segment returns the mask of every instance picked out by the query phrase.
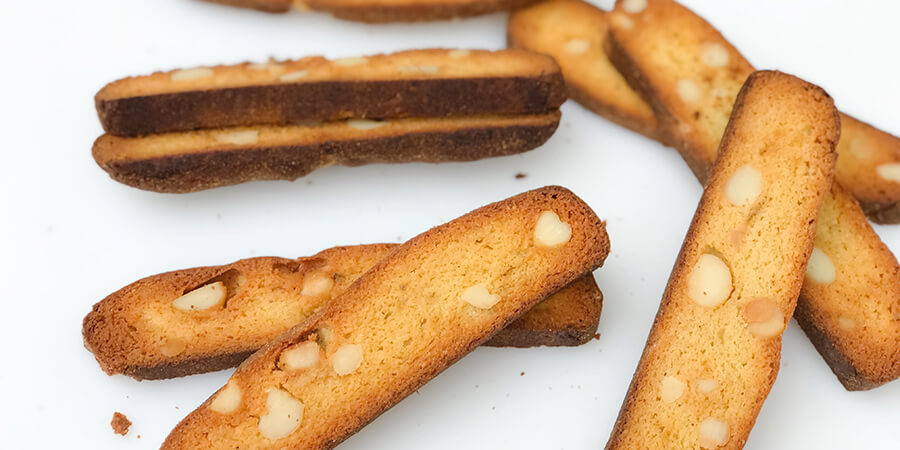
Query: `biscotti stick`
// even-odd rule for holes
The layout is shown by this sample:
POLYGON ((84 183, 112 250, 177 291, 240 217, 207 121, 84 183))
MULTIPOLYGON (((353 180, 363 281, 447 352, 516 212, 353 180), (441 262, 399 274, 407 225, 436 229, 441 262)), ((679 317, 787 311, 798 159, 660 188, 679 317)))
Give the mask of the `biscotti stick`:
MULTIPOLYGON (((795 317, 846 388, 851 390, 870 389, 900 376, 900 269, 894 256, 870 227, 856 202, 842 189, 839 177, 841 156, 835 172, 836 183, 825 200, 818 222, 815 257, 810 262, 811 271, 804 285, 795 317)), ((669 0, 649 0, 645 9, 627 8, 625 3, 618 4, 610 19, 610 33, 607 48, 611 60, 625 77, 650 103, 660 124, 660 133, 677 148, 701 181, 715 157, 717 145, 732 108, 732 92, 742 80, 732 75, 750 70, 749 65, 731 45, 708 23, 682 6, 669 0), (655 45, 673 45, 680 50, 667 53, 679 59, 653 58, 655 45)), ((842 125, 841 143, 853 139, 853 126, 842 125)))
POLYGON ((100 136, 93 146, 94 159, 114 180, 136 188, 158 192, 185 193, 256 180, 293 180, 322 167, 335 165, 356 166, 374 163, 428 162, 433 163, 476 160, 525 152, 541 145, 553 134, 559 124, 560 112, 556 111, 536 115, 398 119, 389 121, 349 120, 306 125, 245 127, 158 134, 136 137, 100 136))
POLYGON ((751 75, 740 92, 719 149, 719 153, 670 278, 642 356, 606 449, 667 448, 742 449, 759 411, 778 373, 782 333, 795 307, 813 245, 816 217, 832 181, 840 127, 837 112, 826 92, 815 86, 780 72, 758 72, 751 75))
MULTIPOLYGON (((844 385, 852 390, 871 388, 900 376, 900 321, 895 319, 900 309, 900 269, 893 255, 871 228, 853 199, 843 194, 836 194, 827 202, 819 217, 818 244, 827 258, 817 257, 827 274, 833 265, 835 277, 823 283, 808 279, 803 288, 795 317, 844 385)), ((574 0, 546 2, 514 13, 510 18, 509 39, 511 44, 554 56, 560 63, 570 92, 581 90, 587 101, 572 93, 575 99, 602 116, 660 140, 659 134, 643 131, 657 126, 654 118, 634 114, 636 93, 623 83, 621 74, 596 69, 611 66, 603 49, 610 18, 634 24, 627 14, 611 15, 583 2, 574 0), (584 46, 566 42, 588 41, 589 45, 583 54, 570 56, 569 51, 584 46), (607 86, 611 89, 600 89, 595 86, 607 86)), ((848 116, 842 116, 843 130, 847 131, 848 116)))
POLYGON ((213 2, 277 13, 289 11, 292 7, 300 11, 311 10, 328 12, 341 19, 373 23, 433 21, 482 15, 500 11, 507 11, 531 4, 540 0, 205 0, 213 2))
POLYGON ((334 447, 483 342, 548 295, 602 264, 610 248, 604 225, 585 203, 563 187, 544 187, 484 207, 424 233, 399 246, 310 319, 271 342, 240 365, 227 384, 183 420, 164 442, 163 449, 222 448, 292 448, 315 449, 334 447))
MULTIPOLYGON (((248 356, 289 328, 302 322, 317 309, 344 291, 353 282, 396 247, 395 243, 330 248, 308 258, 291 259, 268 257, 244 259, 231 264, 175 271, 142 279, 115 292, 96 304, 84 320, 83 333, 85 345, 94 355, 103 370, 109 374, 124 374, 137 379, 163 379, 235 367, 248 356)), ((544 300, 484 344, 490 346, 575 346, 588 342, 596 333, 602 305, 602 295, 593 277, 587 274, 544 300)))
POLYGON ((498 51, 430 49, 329 60, 317 56, 293 61, 192 68, 123 79, 107 85, 96 94, 95 103, 104 130, 109 134, 123 136, 237 126, 303 124, 308 122, 349 119, 390 119, 412 117, 432 117, 539 114, 557 109, 565 99, 564 85, 558 65, 547 56, 520 50, 502 50, 498 51))

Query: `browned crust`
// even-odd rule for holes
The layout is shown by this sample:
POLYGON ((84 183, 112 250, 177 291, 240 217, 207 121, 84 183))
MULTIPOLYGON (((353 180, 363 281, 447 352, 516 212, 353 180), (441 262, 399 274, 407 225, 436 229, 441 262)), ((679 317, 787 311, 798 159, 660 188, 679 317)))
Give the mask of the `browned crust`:
POLYGON ((95 104, 103 128, 109 134, 123 136, 236 126, 301 124, 313 121, 326 121, 353 118, 384 119, 415 117, 450 117, 497 114, 506 115, 542 113, 556 109, 565 101, 565 89, 561 73, 557 70, 532 77, 510 77, 404 80, 325 81, 225 88, 131 97, 105 98, 98 94, 95 104))
POLYGON ((306 0, 304 3, 314 10, 327 12, 338 18, 346 20, 371 23, 438 21, 483 15, 501 11, 507 11, 530 5, 541 0, 479 0, 443 2, 439 0, 419 1, 411 0, 404 4, 385 4, 373 1, 367 4, 358 1, 356 5, 340 4, 346 2, 336 2, 328 0, 306 0))
POLYGON ((869 219, 878 224, 896 224, 900 223, 900 204, 895 202, 883 203, 872 201, 867 201, 859 200, 859 203, 863 211, 869 219))
POLYGON ((816 326, 813 313, 808 307, 807 301, 801 296, 794 313, 794 318, 841 383, 849 391, 868 390, 879 386, 889 380, 879 381, 874 381, 861 376, 851 362, 836 347, 828 333, 816 326))
POLYGON ((254 9, 265 12, 274 13, 283 13, 289 11, 292 5, 292 0, 202 0, 210 3, 214 3, 237 7, 254 9))
POLYGON ((158 192, 184 193, 258 180, 293 180, 308 174, 318 168, 330 165, 356 166, 377 163, 426 162, 432 163, 470 161, 525 152, 541 145, 555 132, 559 122, 560 112, 556 111, 547 114, 542 122, 509 126, 484 125, 451 130, 410 133, 371 139, 359 139, 310 143, 287 146, 234 148, 197 153, 189 153, 143 159, 109 159, 110 149, 116 146, 119 138, 104 134, 94 143, 93 153, 96 161, 114 180, 136 188, 158 192))
MULTIPOLYGON (((340 296, 303 323, 283 334, 246 360, 231 378, 243 382, 264 376, 281 352, 313 333, 320 322, 339 323, 342 316, 367 298, 367 293, 375 292, 378 285, 392 279, 392 272, 402 269, 407 264, 416 264, 422 253, 443 248, 442 244, 494 217, 512 214, 536 214, 550 208, 565 215, 564 220, 571 225, 573 234, 569 243, 562 249, 566 254, 564 266, 538 268, 540 282, 515 288, 515 302, 509 304, 490 323, 469 332, 453 334, 452 342, 443 342, 430 350, 430 357, 415 366, 413 378, 391 379, 390 389, 366 399, 366 393, 359 393, 361 400, 352 417, 344 417, 330 421, 321 435, 301 435, 310 441, 307 448, 333 448, 488 339, 544 298, 586 273, 602 265, 609 251, 609 241, 604 224, 583 201, 565 188, 550 186, 531 191, 488 205, 413 238, 399 247, 354 283, 340 296)), ((208 407, 214 395, 180 422, 162 445, 163 449, 189 448, 202 439, 206 443, 225 428, 208 428, 208 407)), ((278 445, 291 445, 286 440, 278 445)))

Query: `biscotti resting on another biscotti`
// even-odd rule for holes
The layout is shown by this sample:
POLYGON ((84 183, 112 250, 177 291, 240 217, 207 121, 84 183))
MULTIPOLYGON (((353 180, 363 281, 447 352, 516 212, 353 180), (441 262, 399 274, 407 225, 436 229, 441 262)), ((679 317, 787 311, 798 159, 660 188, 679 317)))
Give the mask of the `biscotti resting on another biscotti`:
MULTIPOLYGON (((894 256, 870 227, 856 202, 848 195, 836 191, 825 203, 819 217, 817 245, 821 249, 815 253, 810 274, 805 282, 794 316, 844 385, 851 390, 872 388, 900 376, 900 269, 894 256)), ((610 21, 616 21, 639 35, 635 42, 650 46, 663 45, 673 32, 683 36, 690 31, 706 33, 704 38, 725 45, 724 40, 708 23, 683 8, 656 15, 655 21, 647 24, 638 21, 626 10, 608 14, 580 0, 546 2, 514 13, 511 17, 508 31, 510 44, 554 56, 560 63, 571 96, 593 111, 611 120, 665 143, 648 105, 641 100, 611 63, 603 50, 610 21), (662 18, 692 18, 690 23, 672 23, 662 18)), ((638 78, 656 79, 663 69, 651 66, 629 75, 638 84, 638 78)), ((731 103, 716 103, 715 111, 697 110, 700 115, 714 114, 726 120, 732 109, 731 103)), ((679 46, 677 54, 686 55, 694 51, 694 59, 700 60, 704 46, 679 46)), ((842 115, 842 129, 845 134, 852 128, 853 118, 842 115)), ((706 169, 715 154, 714 148, 710 156, 700 159, 706 169)), ((843 135, 838 146, 839 155, 846 147, 847 137, 843 135)), ((836 171, 838 178, 846 158, 841 155, 836 171)), ((646 49, 632 58, 648 58, 652 53, 646 49)), ((657 1, 647 5, 648 12, 661 6, 657 1)), ((651 92, 641 92, 649 98, 653 96, 651 92)), ((709 92, 717 91, 717 86, 711 86, 709 92)), ((721 132, 710 128, 707 133, 721 132)), ((733 61, 742 61, 738 54, 733 61)))
POLYGON ((163 449, 222 448, 288 448, 321 449, 335 446, 489 338, 547 296, 601 265, 610 247, 604 224, 584 202, 563 187, 544 187, 486 206, 403 243, 304 323, 279 336, 241 364, 225 386, 184 419, 166 439, 163 449))
POLYGON ((564 84, 559 67, 550 57, 522 50, 503 50, 497 51, 428 49, 331 60, 316 56, 290 61, 191 68, 122 79, 107 85, 96 94, 95 103, 104 130, 111 135, 128 136, 199 129, 257 125, 304 125, 310 122, 352 119, 376 119, 543 114, 557 109, 565 100, 564 84))
MULTIPOLYGON (((842 188, 841 161, 846 161, 839 142, 836 182, 826 199, 819 217, 814 256, 802 291, 795 317, 846 388, 852 390, 869 389, 897 378, 900 372, 900 269, 894 256, 870 227, 858 205, 842 188)), ((753 69, 739 53, 708 22, 672 0, 649 0, 645 9, 629 11, 624 2, 618 4, 611 17, 607 49, 611 61, 654 109, 663 139, 676 147, 701 181, 712 163, 743 74, 753 69), (656 58, 664 47, 669 58, 656 58)), ((841 143, 857 140, 853 121, 843 114, 841 143)))
POLYGON ((816 86, 779 72, 758 72, 751 75, 738 96, 707 183, 669 281, 642 356, 606 449, 668 448, 689 449, 742 448, 778 372, 782 333, 795 307, 813 245, 816 218, 832 181, 840 128, 838 115, 828 94, 816 86))
MULTIPOLYGON (((182 270, 152 276, 126 286, 97 303, 84 320, 83 333, 85 345, 94 355, 103 370, 109 374, 124 374, 137 379, 163 379, 235 367, 248 356, 289 328, 302 322, 315 311, 340 294, 359 277, 395 248, 396 244, 374 244, 332 248, 307 258, 291 259, 268 257, 244 259, 231 264, 182 270)), ((586 274, 537 305, 484 344, 490 346, 575 346, 588 342, 596 333, 602 306, 602 295, 592 275, 586 274)))
POLYGON ((328 12, 341 19, 372 23, 432 21, 481 15, 501 11, 508 11, 534 3, 540 0, 205 0, 212 2, 278 13, 290 11, 292 7, 300 11, 311 10, 328 12))
POLYGON ((469 161, 524 152, 539 146, 552 136, 559 123, 559 110, 536 115, 400 119, 387 121, 349 120, 307 125, 242 127, 159 134, 135 137, 100 136, 93 146, 94 159, 114 180, 136 188, 158 192, 185 193, 257 180, 293 180, 320 168, 334 165, 355 166, 377 163, 427 162, 432 163, 469 161))

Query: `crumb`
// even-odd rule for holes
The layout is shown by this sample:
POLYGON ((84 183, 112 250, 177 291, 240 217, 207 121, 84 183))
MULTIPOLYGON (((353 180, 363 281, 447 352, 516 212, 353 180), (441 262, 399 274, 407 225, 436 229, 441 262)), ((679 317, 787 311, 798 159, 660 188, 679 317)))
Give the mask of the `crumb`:
POLYGON ((141 435, 137 435, 137 439, 141 439, 141 435))
POLYGON ((520 172, 518 173, 516 173, 514 177, 516 179, 522 179, 527 177, 527 174, 520 172))
POLYGON ((129 429, 132 424, 125 415, 117 411, 114 413, 110 424, 114 432, 123 436, 127 434, 129 429))
POLYGON ((595 340, 599 340, 601 336, 599 333, 598 333, 594 335, 593 339, 595 340))
POLYGON ((520 375, 520 376, 524 376, 525 374, 525 372, 521 372, 520 375))
POLYGON ((179 406, 175 406, 175 409, 178 410, 180 409, 179 406))

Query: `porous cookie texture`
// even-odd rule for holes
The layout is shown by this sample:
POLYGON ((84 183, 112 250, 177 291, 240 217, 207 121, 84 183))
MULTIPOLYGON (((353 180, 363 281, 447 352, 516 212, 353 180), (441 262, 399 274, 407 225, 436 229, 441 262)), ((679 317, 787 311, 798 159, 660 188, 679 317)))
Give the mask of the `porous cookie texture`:
POLYGON ((609 441, 607 449, 664 448, 701 449, 742 448, 776 376, 780 360, 781 334, 795 307, 813 245, 816 217, 832 182, 836 143, 839 137, 839 120, 831 98, 820 88, 780 72, 758 72, 751 75, 738 96, 714 166, 670 278, 642 356, 609 441), (729 184, 747 165, 756 168, 762 180, 762 192, 752 201, 736 205, 729 198, 729 184), (740 228, 748 230, 740 245, 734 245, 730 231, 740 228))
MULTIPOLYGON (((642 13, 628 13, 620 8, 607 14, 584 2, 570 0, 546 2, 514 14, 510 29, 511 41, 521 44, 528 42, 513 24, 527 17, 534 23, 546 22, 542 37, 524 47, 552 55, 561 62, 567 85, 619 86, 612 90, 590 90, 588 100, 572 97, 595 112, 620 124, 622 116, 644 121, 641 125, 625 125, 667 144, 664 133, 656 132, 656 119, 646 120, 643 115, 632 115, 622 102, 633 104, 639 93, 622 83, 623 78, 638 89, 641 96, 649 99, 670 122, 678 123, 679 132, 690 132, 692 127, 671 118, 667 102, 681 102, 674 87, 682 76, 664 74, 675 66, 655 63, 654 48, 670 48, 670 34, 687 35, 697 30, 705 37, 716 37, 716 41, 694 38, 704 44, 693 47, 671 47, 675 55, 690 53, 691 65, 698 61, 707 67, 709 48, 718 44, 717 53, 728 52, 727 66, 746 67, 743 61, 710 25, 685 8, 671 2, 649 1, 645 11, 655 12, 653 20, 641 19, 642 13), (615 47, 609 37, 604 44, 624 72, 591 70, 611 63, 604 52, 588 52, 583 58, 569 59, 557 43, 570 37, 568 24, 583 20, 585 30, 610 30, 619 43, 615 47), (664 97, 654 97, 663 90, 669 93, 664 97), (650 82, 661 87, 651 89, 650 82)), ((852 390, 873 388, 900 376, 900 319, 895 311, 900 311, 900 269, 894 256, 869 225, 859 205, 836 182, 818 218, 817 246, 828 247, 830 260, 839 274, 834 282, 823 285, 807 279, 794 316, 845 386, 852 390), (838 326, 839 317, 852 312, 858 325, 851 332, 838 326)), ((842 114, 842 137, 838 144, 839 162, 836 169, 837 179, 848 163, 845 148, 863 158, 870 157, 888 147, 867 144, 872 137, 848 139, 856 121, 842 114)), ((690 108, 687 120, 714 114, 723 123, 733 110, 729 90, 719 85, 710 87, 709 95, 721 100, 714 103, 717 111, 690 108)), ((678 141, 672 142, 691 165, 702 182, 715 154, 715 149, 688 148, 678 141)), ((711 124, 703 130, 716 138, 703 140, 717 144, 722 130, 710 120, 697 122, 711 124)), ((732 231, 733 243, 740 245, 747 233, 739 228, 732 231)), ((887 143, 891 137, 883 135, 876 143, 887 143)))
MULTIPOLYGON (((240 386, 243 399, 236 411, 224 415, 211 410, 208 399, 180 423, 163 444, 164 449, 207 447, 216 448, 332 448, 408 395, 547 296, 602 264, 610 248, 604 224, 576 195, 561 187, 544 187, 486 206, 424 233, 397 247, 339 296, 307 320, 273 340, 238 367, 229 382, 240 386), (272 412, 268 397, 273 389, 279 389, 302 406, 302 418, 296 428, 282 435, 264 437, 261 418, 272 412), (534 228, 541 213, 550 210, 571 227, 572 237, 565 245, 553 248, 537 248, 533 241, 534 228), (277 363, 283 352, 303 342, 314 342, 321 347, 322 357, 314 367, 298 370, 282 370, 277 363), (489 308, 478 308, 460 299, 465 290, 479 284, 501 299, 489 308), (338 374, 335 356, 350 344, 359 348, 359 365, 348 373, 338 374)), ((352 365, 341 363, 342 373, 352 365)))
MULTIPOLYGON (((302 322, 317 310, 342 293, 359 277, 396 248, 397 244, 373 244, 328 249, 310 257, 294 259, 267 257, 245 259, 227 265, 180 270, 148 277, 126 286, 97 303, 84 319, 83 332, 85 346, 93 353, 101 368, 108 374, 124 374, 137 379, 163 379, 235 367, 252 353, 289 328, 302 322), (216 309, 184 309, 177 306, 179 299, 210 291, 209 286, 219 286, 226 292, 227 302, 216 303, 216 309)), ((514 347, 582 345, 593 338, 597 330, 602 306, 602 294, 591 274, 587 274, 541 302, 484 344, 490 346, 514 347)), ((316 364, 321 356, 315 344, 300 344, 282 353, 279 367, 299 370, 316 364)), ((240 396, 240 389, 231 384, 213 403, 213 407, 228 408, 233 402, 226 399, 240 396)))
POLYGON ((607 37, 609 14, 585 2, 573 0, 555 0, 538 4, 512 12, 508 20, 507 39, 509 46, 553 56, 562 69, 568 96, 592 111, 614 122, 645 135, 655 136, 657 125, 652 110, 628 84, 606 57, 604 48, 607 37), (582 51, 572 52, 573 46, 582 51))
POLYGON ((262 125, 306 124, 311 121, 355 119, 394 119, 398 118, 537 114, 555 110, 565 101, 565 90, 559 66, 550 57, 522 50, 468 50, 463 54, 453 49, 427 49, 330 60, 316 56, 295 60, 184 69, 122 79, 108 84, 95 95, 95 104, 104 130, 111 135, 130 136, 202 129, 262 125))
POLYGON ((469 161, 521 153, 540 146, 554 133, 559 123, 560 111, 527 115, 400 119, 378 122, 379 126, 362 126, 349 120, 302 125, 243 127, 157 134, 135 137, 122 137, 106 134, 97 139, 93 147, 94 159, 114 180, 136 188, 158 192, 185 193, 258 180, 294 180, 322 167, 335 165, 356 166, 375 163, 427 162, 434 163, 469 161), (237 144, 235 136, 244 136, 237 144))
POLYGON ((292 7, 302 11, 311 10, 327 12, 341 19, 372 23, 433 21, 475 16, 501 11, 513 10, 534 3, 539 0, 205 0, 207 1, 277 13, 289 11, 292 7))

